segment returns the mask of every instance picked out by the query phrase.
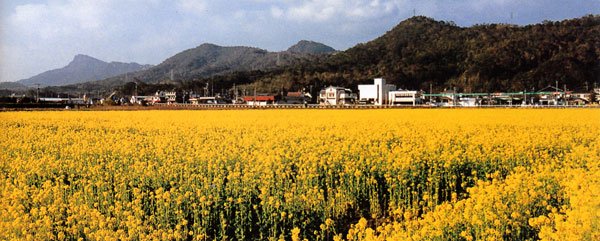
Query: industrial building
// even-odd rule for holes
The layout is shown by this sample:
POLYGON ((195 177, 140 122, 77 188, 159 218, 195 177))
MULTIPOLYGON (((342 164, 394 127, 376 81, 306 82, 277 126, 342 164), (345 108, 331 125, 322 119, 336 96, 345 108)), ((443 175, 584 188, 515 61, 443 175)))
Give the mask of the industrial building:
POLYGON ((383 105, 408 105, 406 104, 414 105, 421 104, 422 99, 420 91, 402 90, 397 90, 395 85, 389 84, 386 83, 385 79, 381 78, 374 79, 374 84, 371 85, 367 84, 362 85, 358 85, 359 95, 359 103, 364 104, 372 104, 380 106, 383 105))
POLYGON ((381 78, 374 79, 374 84, 370 85, 368 84, 362 85, 358 85, 359 95, 359 103, 368 104, 380 105, 384 105, 388 104, 389 92, 396 89, 396 85, 386 84, 385 79, 381 78))
POLYGON ((390 91, 388 94, 388 104, 391 105, 418 105, 422 104, 422 100, 421 93, 418 91, 406 90, 393 90, 395 91, 390 91))

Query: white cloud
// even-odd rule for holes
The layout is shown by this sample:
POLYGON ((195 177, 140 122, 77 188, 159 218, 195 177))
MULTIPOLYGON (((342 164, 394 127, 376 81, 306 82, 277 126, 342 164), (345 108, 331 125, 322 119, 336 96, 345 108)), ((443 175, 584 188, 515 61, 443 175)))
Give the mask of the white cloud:
POLYGON ((182 11, 191 13, 196 14, 201 14, 206 13, 207 9, 207 5, 204 1, 198 0, 178 0, 177 3, 177 7, 182 11))
POLYGON ((280 18, 284 16, 285 12, 280 8, 275 6, 271 6, 271 7, 270 11, 272 16, 275 18, 280 18))
MULTIPOLYGON (((148 49, 141 50, 131 47, 136 42, 142 45, 147 45, 136 40, 136 36, 157 36, 157 29, 164 28, 160 22, 148 17, 148 13, 155 11, 160 7, 160 0, 152 0, 148 1, 140 0, 51 0, 45 3, 37 4, 16 4, 8 16, 3 16, 1 22, 2 34, 0 38, 3 58, 8 60, 1 63, 0 81, 12 81, 29 77, 47 70, 63 66, 70 61, 75 54, 81 53, 107 60, 133 61, 137 56, 148 55, 140 52, 156 52, 156 48, 152 50, 148 49)), ((151 42, 152 37, 143 40, 151 42)))
POLYGON ((286 14, 290 19, 298 21, 311 21, 320 22, 329 21, 333 19, 338 19, 356 21, 384 16, 392 13, 398 10, 399 1, 389 0, 312 0, 307 1, 300 1, 297 3, 292 3, 287 10, 286 14))

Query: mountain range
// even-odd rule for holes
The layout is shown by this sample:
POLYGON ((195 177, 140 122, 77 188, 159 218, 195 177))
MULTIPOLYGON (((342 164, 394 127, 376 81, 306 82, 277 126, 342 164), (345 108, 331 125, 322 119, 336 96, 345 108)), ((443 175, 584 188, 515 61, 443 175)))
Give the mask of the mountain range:
POLYGON ((200 80, 207 78, 242 72, 261 71, 268 71, 302 62, 316 59, 334 53, 335 49, 323 44, 311 41, 302 40, 285 51, 273 52, 254 47, 236 46, 220 46, 208 43, 202 44, 194 48, 183 51, 168 58, 158 65, 146 70, 131 73, 127 76, 121 75, 102 80, 84 83, 72 87, 76 89, 95 89, 107 87, 116 87, 135 80, 141 82, 153 84, 200 80))
POLYGON ((270 52, 259 48, 238 46, 230 47, 225 47, 207 43, 194 48, 183 51, 165 60, 157 66, 143 65, 135 63, 105 62, 86 55, 76 55, 72 61, 63 68, 47 71, 27 79, 20 80, 16 82, 0 82, 0 89, 8 89, 21 91, 38 84, 43 87, 48 86, 59 91, 68 92, 74 88, 78 91, 104 90, 117 87, 131 81, 139 81, 149 83, 169 82, 193 79, 197 79, 237 72, 272 69, 287 65, 303 60, 313 59, 319 56, 334 53, 336 50, 326 45, 312 41, 302 40, 285 51, 277 52, 270 52))
POLYGON ((195 90, 210 82, 213 87, 224 89, 253 83, 254 88, 267 92, 282 88, 293 90, 310 87, 317 89, 327 85, 337 85, 355 88, 357 84, 368 83, 377 77, 382 77, 401 88, 440 91, 451 89, 468 92, 483 92, 537 90, 559 83, 559 87, 567 86, 570 90, 587 90, 600 81, 600 15, 590 15, 584 17, 556 22, 551 21, 525 26, 505 24, 485 24, 468 27, 460 27, 451 22, 439 21, 421 16, 413 17, 403 21, 383 35, 371 41, 359 44, 345 51, 336 51, 325 45, 309 41, 301 41, 284 52, 272 52, 252 47, 224 47, 211 44, 204 44, 177 54, 150 68, 125 75, 119 75, 105 79, 53 88, 52 91, 74 92, 121 89, 124 94, 128 94, 134 81, 147 87, 148 92, 161 88, 178 88, 195 90))

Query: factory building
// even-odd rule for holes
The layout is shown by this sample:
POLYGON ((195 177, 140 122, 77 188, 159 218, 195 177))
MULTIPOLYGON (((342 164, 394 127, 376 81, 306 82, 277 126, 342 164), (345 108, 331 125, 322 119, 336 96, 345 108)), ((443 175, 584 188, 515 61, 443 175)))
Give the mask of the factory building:
POLYGON ((395 91, 390 91, 388 94, 388 104, 391 105, 415 105, 422 104, 422 100, 421 93, 418 91, 406 90, 393 90, 395 91))
POLYGON ((358 85, 359 95, 359 103, 379 105, 386 105, 390 102, 388 100, 389 96, 389 92, 396 89, 396 85, 386 84, 385 79, 381 78, 374 79, 374 84, 370 85, 366 84, 367 85, 358 85))
POLYGON ((374 79, 374 84, 370 85, 368 84, 362 85, 358 85, 359 93, 359 103, 363 104, 386 105, 408 105, 406 104, 414 105, 421 104, 421 94, 419 91, 403 90, 396 90, 396 86, 391 84, 386 83, 385 79, 381 78, 374 79))

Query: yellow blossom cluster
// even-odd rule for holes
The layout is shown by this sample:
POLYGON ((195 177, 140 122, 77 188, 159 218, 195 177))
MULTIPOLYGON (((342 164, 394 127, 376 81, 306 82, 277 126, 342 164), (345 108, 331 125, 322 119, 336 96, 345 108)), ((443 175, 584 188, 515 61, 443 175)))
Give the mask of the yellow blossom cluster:
POLYGON ((0 112, 0 240, 359 240, 519 240, 532 239, 555 240, 599 240, 600 234, 600 111, 593 109, 433 109, 390 109, 386 110, 285 110, 69 112, 0 112))

